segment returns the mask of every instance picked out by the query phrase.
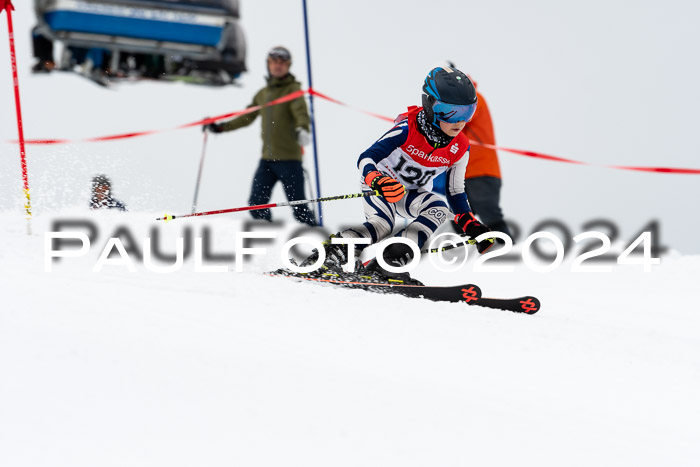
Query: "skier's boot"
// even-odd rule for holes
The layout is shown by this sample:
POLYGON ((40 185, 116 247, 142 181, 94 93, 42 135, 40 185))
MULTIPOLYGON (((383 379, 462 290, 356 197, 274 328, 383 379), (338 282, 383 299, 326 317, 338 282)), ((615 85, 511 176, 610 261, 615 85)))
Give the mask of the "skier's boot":
MULTIPOLYGON (((349 245, 331 243, 333 238, 341 238, 340 232, 330 236, 327 240, 322 243, 325 254, 325 259, 323 263, 314 274, 322 274, 330 272, 337 273, 343 273, 342 266, 348 262, 347 250, 349 245)), ((299 266, 303 267, 312 265, 319 259, 319 251, 314 249, 311 255, 303 261, 299 266)), ((361 265, 358 259, 359 255, 355 255, 355 272, 361 265)))
MULTIPOLYGON (((391 283, 407 285, 423 285, 421 282, 411 278, 408 272, 404 272, 400 273, 388 271, 380 265, 375 257, 363 268, 363 273, 372 275, 380 279, 391 283)), ((383 258, 388 265, 396 267, 401 267, 411 262, 414 256, 413 250, 408 245, 401 243, 394 243, 387 247, 383 253, 383 258)))

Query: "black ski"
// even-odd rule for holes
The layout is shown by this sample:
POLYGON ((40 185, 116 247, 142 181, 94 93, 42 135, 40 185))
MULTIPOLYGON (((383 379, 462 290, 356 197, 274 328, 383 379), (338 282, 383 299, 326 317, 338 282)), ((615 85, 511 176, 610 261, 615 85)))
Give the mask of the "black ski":
POLYGON ((540 308, 540 302, 535 296, 524 296, 526 297, 512 298, 495 298, 483 297, 478 300, 475 304, 482 307, 498 309, 528 314, 535 314, 540 308))
POLYGON ((305 281, 330 284, 339 287, 364 290, 376 293, 395 294, 413 298, 421 298, 433 301, 452 302, 460 302, 485 307, 529 314, 533 314, 539 311, 540 303, 538 299, 532 296, 504 299, 482 297, 481 289, 476 284, 466 284, 451 286, 429 286, 416 281, 412 283, 404 283, 400 281, 387 282, 386 279, 355 274, 338 274, 334 273, 304 274, 295 273, 285 269, 265 273, 269 275, 296 278, 305 281))

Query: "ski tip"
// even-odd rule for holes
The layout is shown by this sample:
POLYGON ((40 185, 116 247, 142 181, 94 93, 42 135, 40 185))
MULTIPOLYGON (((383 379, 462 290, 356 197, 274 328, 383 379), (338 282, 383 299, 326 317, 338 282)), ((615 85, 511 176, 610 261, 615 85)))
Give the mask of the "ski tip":
POLYGON ((522 297, 519 301, 520 307, 519 311, 528 314, 535 314, 539 310, 541 305, 539 300, 535 297, 531 296, 522 297))
POLYGON ((474 304, 478 306, 495 309, 507 310, 518 313, 522 313, 531 315, 537 313, 540 308, 540 302, 535 296, 522 296, 524 297, 512 298, 498 298, 482 297, 474 304))
POLYGON ((480 288, 476 285, 472 284, 465 284, 461 289, 463 301, 469 304, 476 304, 481 297, 482 297, 482 293, 480 288))

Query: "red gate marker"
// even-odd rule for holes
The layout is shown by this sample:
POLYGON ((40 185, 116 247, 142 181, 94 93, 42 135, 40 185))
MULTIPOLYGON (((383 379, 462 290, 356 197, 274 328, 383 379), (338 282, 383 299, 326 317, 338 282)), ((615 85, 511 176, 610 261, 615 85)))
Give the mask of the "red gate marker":
POLYGON ((25 208, 27 216, 27 233, 31 236, 31 218, 32 214, 30 193, 29 188, 24 137, 21 108, 16 56, 13 25, 11 12, 14 8, 10 0, 0 0, 0 13, 6 10, 9 38, 10 55, 13 78, 14 93, 16 108, 16 113, 18 132, 19 146, 24 192, 26 200, 25 208))
MULTIPOLYGON (((394 122, 393 118, 352 106, 313 89, 295 91, 294 92, 261 106, 257 106, 217 116, 199 120, 174 127, 165 129, 134 132, 75 140, 57 139, 37 139, 27 140, 25 144, 64 144, 78 142, 94 142, 133 138, 173 130, 199 126, 253 112, 265 107, 279 104, 296 99, 305 94, 309 94, 320 98, 337 105, 343 106, 384 121, 394 122)), ((675 174, 700 174, 700 169, 690 168, 650 167, 642 167, 615 165, 600 165, 546 154, 539 152, 498 146, 474 141, 470 141, 472 145, 479 146, 532 158, 540 159, 555 162, 602 167, 620 170, 675 174)), ((9 2, 9 0, 0 0, 0 6, 5 1, 9 2)), ((15 143, 18 141, 9 141, 15 143)))

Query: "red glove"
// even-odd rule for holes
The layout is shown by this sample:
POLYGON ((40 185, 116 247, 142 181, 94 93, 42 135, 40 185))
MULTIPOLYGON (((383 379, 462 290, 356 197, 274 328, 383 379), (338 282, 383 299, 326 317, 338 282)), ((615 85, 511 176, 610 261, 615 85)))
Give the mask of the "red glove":
MULTIPOLYGON (((453 221, 462 229, 462 231, 467 235, 473 239, 484 233, 491 231, 487 226, 479 222, 470 211, 469 213, 458 214, 453 221)), ((482 254, 494 245, 494 238, 488 238, 476 243, 478 252, 482 254)))
POLYGON ((378 171, 371 171, 365 178, 365 183, 372 189, 377 191, 390 203, 396 203, 404 197, 405 193, 405 187, 400 182, 378 171))

